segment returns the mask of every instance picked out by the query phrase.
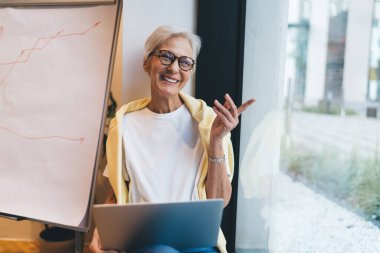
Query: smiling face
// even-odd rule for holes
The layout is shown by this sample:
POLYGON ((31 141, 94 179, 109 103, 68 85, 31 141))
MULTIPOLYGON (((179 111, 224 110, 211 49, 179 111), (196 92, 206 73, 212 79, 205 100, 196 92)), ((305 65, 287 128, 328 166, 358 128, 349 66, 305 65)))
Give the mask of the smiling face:
MULTIPOLYGON (((150 77, 151 81, 151 89, 152 97, 166 97, 164 98, 178 97, 178 93, 185 85, 188 81, 193 70, 188 71, 184 71, 180 69, 178 63, 178 59, 174 61, 171 65, 167 66, 164 65, 160 62, 159 57, 153 54, 146 59, 144 63, 144 69, 150 77)), ((187 56, 192 57, 193 54, 191 46, 188 40, 184 38, 180 37, 173 37, 167 41, 158 49, 171 51, 176 57, 187 56)))

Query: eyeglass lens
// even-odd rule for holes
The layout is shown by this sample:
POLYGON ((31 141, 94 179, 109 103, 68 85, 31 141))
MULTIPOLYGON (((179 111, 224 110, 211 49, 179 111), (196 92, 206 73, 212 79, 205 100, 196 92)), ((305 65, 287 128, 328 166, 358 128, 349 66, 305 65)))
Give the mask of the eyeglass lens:
POLYGON ((177 57, 171 52, 167 50, 160 50, 158 55, 161 63, 164 65, 168 66, 171 65, 178 57, 178 63, 180 68, 185 71, 191 70, 194 64, 194 60, 189 57, 185 56, 177 57))

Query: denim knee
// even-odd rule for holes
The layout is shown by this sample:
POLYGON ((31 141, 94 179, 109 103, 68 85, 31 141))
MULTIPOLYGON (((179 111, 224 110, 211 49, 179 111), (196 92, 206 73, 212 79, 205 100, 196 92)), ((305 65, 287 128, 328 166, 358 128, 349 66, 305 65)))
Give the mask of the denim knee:
POLYGON ((165 245, 154 245, 150 246, 145 246, 145 247, 134 250, 131 252, 129 253, 180 253, 179 251, 172 247, 165 245))

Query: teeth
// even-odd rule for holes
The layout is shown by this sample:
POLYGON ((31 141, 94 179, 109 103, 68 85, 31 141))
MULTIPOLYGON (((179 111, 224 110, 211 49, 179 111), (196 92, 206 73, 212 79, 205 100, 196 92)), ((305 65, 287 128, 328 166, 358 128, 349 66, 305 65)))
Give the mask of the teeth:
POLYGON ((163 79, 168 82, 172 83, 176 83, 179 81, 165 76, 164 75, 163 79))

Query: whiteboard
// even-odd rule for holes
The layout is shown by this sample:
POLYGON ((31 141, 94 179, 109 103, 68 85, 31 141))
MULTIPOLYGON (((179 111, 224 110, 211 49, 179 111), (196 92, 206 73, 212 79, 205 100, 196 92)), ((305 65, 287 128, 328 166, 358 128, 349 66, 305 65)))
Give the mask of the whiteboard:
POLYGON ((71 227, 86 227, 87 214, 92 197, 93 177, 97 161, 99 144, 102 134, 103 118, 112 66, 112 59, 119 14, 117 4, 106 5, 44 6, 0 7, 0 213, 9 214, 43 222, 71 227))

